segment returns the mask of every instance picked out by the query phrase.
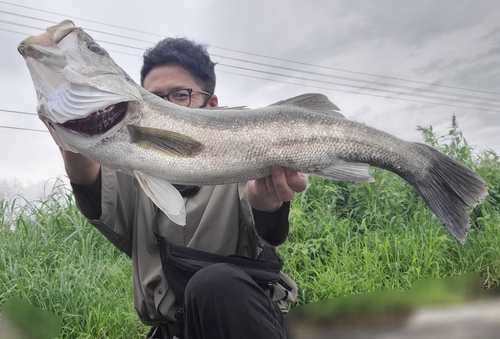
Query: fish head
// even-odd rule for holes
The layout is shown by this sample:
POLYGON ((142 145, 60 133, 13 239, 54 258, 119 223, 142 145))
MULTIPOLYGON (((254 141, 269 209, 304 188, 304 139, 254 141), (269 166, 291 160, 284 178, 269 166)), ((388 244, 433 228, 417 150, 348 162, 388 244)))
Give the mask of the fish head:
POLYGON ((54 26, 49 27, 43 34, 28 37, 19 44, 18 51, 24 57, 32 78, 37 95, 38 102, 37 111, 40 118, 47 126, 54 137, 63 135, 63 139, 73 136, 77 136, 95 139, 101 139, 124 124, 127 117, 127 108, 130 101, 142 101, 142 97, 138 86, 112 59, 104 48, 100 46, 82 28, 76 27, 72 21, 66 20, 54 26))

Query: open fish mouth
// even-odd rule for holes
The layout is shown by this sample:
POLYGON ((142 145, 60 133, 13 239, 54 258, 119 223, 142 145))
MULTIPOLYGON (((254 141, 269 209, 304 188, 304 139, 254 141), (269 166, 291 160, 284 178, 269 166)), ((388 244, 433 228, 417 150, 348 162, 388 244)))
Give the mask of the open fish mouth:
POLYGON ((110 105, 102 109, 95 112, 84 118, 72 120, 66 122, 58 125, 68 130, 70 130, 76 133, 91 136, 99 135, 105 133, 122 121, 126 114, 128 106, 128 102, 121 102, 121 103, 110 105))

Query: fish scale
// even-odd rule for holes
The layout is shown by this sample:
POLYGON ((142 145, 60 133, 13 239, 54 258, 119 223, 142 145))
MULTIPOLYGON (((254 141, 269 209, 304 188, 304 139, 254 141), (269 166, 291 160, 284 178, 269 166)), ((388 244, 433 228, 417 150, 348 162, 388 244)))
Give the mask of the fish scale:
POLYGON ((306 94, 280 101, 270 106, 254 109, 229 108, 191 109, 174 105, 148 92, 134 82, 85 31, 67 20, 49 28, 43 34, 25 39, 17 48, 25 59, 39 99, 38 113, 59 146, 66 150, 77 152, 102 165, 136 177, 143 190, 168 217, 179 224, 185 224, 184 201, 172 184, 213 185, 241 182, 270 175, 270 168, 277 165, 335 180, 362 182, 374 181, 369 172, 370 165, 394 172, 408 182, 423 199, 450 233, 461 243, 465 243, 470 224, 468 209, 480 203, 488 193, 486 184, 478 174, 457 161, 427 145, 406 141, 361 123, 345 119, 337 107, 321 94, 306 94), (97 128, 90 134, 83 129, 90 117, 97 128), (107 122, 107 128, 103 128, 97 119, 108 119, 110 115, 117 119, 107 122))

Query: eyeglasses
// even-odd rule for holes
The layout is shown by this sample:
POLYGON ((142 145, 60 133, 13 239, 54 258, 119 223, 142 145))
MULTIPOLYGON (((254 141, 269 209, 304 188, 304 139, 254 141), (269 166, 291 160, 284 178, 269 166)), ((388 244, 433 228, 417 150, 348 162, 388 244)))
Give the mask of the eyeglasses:
POLYGON ((202 105, 198 108, 202 108, 207 105, 208 101, 212 95, 209 93, 202 91, 195 90, 190 88, 183 89, 177 89, 165 94, 155 94, 165 100, 167 100, 175 104, 186 107, 189 107, 191 103, 193 95, 202 95, 206 96, 202 105))

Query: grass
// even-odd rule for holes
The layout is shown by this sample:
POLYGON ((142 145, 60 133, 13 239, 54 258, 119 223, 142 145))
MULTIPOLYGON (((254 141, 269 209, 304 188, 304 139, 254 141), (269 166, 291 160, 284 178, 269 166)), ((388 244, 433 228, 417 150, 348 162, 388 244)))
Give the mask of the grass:
POLYGON ((415 281, 425 278, 442 278, 470 272, 477 273, 484 277, 486 287, 497 286, 500 276, 499 214, 487 203, 474 213, 487 215, 475 219, 466 245, 462 246, 452 238, 419 198, 412 193, 410 187, 401 187, 401 180, 393 178, 382 179, 390 175, 381 171, 374 176, 380 180, 375 184, 347 184, 343 188, 319 178, 311 178, 311 190, 295 201, 291 213, 292 227, 288 240, 280 249, 280 253, 286 258, 285 269, 302 288, 298 304, 308 303, 319 300, 381 290, 405 290, 410 288, 415 281), (372 207, 363 206, 364 202, 354 198, 347 203, 337 198, 342 194, 336 191, 348 190, 354 196, 364 196, 372 207), (315 189, 331 186, 330 197, 317 198, 315 189), (320 199, 332 202, 333 206, 318 208, 320 199), (344 210, 346 216, 339 216, 337 210, 344 210), (335 205, 340 201, 344 208, 335 205))
MULTIPOLYGON (((478 273, 483 279, 485 288, 498 286, 500 278, 500 163, 497 155, 490 150, 475 158, 453 119, 450 133, 446 138, 436 137, 431 128, 420 128, 427 142, 474 168, 487 182, 490 194, 486 201, 471 211, 472 225, 467 244, 463 246, 453 239, 407 183, 393 174, 373 168, 376 183, 369 184, 336 183, 312 176, 308 190, 293 201, 290 215, 291 227, 289 238, 279 249, 286 261, 284 271, 295 279, 300 287, 299 298, 295 306, 312 303, 316 301, 360 294, 373 291, 408 291, 419 279, 453 277, 469 272, 478 273)), ((37 203, 0 200, 0 303, 15 297, 24 300, 33 305, 56 314, 61 320, 63 326, 60 338, 144 338, 148 328, 141 324, 134 309, 131 282, 131 264, 129 258, 118 251, 81 216, 76 207, 71 193, 61 187, 45 200, 37 203)))
POLYGON ((2 202, 0 209, 0 303, 15 297, 29 302, 33 305, 56 314, 62 321, 62 338, 144 338, 146 327, 140 324, 134 310, 131 283, 131 263, 129 258, 119 252, 81 216, 75 206, 71 194, 58 192, 39 203, 26 203, 21 206, 14 202, 10 204, 2 202))

